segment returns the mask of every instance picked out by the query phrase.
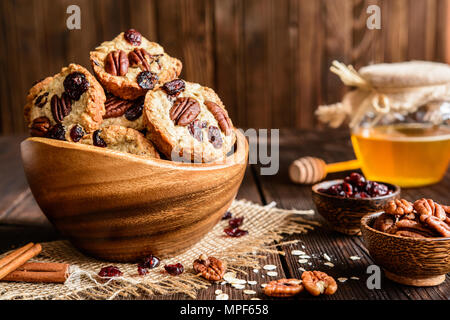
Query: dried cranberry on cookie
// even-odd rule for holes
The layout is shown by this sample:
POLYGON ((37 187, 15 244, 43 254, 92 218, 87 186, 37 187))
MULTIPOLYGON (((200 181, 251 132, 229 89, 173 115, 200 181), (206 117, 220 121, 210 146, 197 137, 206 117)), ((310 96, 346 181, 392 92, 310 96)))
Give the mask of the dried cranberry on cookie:
POLYGON ((165 84, 159 89, 148 92, 145 98, 144 109, 144 115, 148 131, 148 136, 161 152, 166 155, 169 159, 174 160, 201 162, 207 162, 223 158, 232 148, 236 139, 232 123, 222 102, 215 92, 211 89, 194 83, 186 82, 180 79, 176 79, 165 84))
POLYGON ((159 154, 152 143, 143 136, 139 131, 121 126, 113 125, 98 130, 88 135, 86 135, 81 139, 81 143, 128 153, 153 158, 160 158, 159 154))
POLYGON ((101 127, 107 127, 113 125, 118 125, 131 128, 140 131, 146 128, 143 117, 144 96, 139 98, 135 100, 125 100, 117 97, 110 94, 107 94, 105 105, 106 112, 103 118, 103 122, 101 127))
POLYGON ((163 48, 158 44, 147 40, 138 32, 134 28, 120 34, 114 40, 104 42, 98 47, 90 53, 90 59, 95 74, 107 91, 118 97, 128 100, 134 100, 141 96, 145 95, 147 91, 155 88, 168 81, 175 79, 181 73, 182 65, 181 61, 166 54, 163 48))
POLYGON ((24 108, 24 116, 32 136, 45 137, 63 140, 78 142, 85 133, 93 132, 99 128, 103 120, 102 118, 105 112, 104 103, 106 99, 103 88, 91 74, 84 67, 74 64, 70 64, 69 66, 62 69, 61 72, 52 77, 48 77, 34 85, 30 90, 27 98, 27 102, 24 108))

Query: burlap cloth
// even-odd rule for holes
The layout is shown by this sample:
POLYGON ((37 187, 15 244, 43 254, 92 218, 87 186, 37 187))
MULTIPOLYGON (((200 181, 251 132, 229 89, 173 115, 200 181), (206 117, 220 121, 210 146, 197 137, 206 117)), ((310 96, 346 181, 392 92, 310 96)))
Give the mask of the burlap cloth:
POLYGON ((149 295, 162 294, 183 293, 195 298, 198 289, 206 288, 211 284, 194 273, 192 267, 193 261, 203 253, 217 257, 227 262, 228 270, 245 273, 246 268, 260 268, 260 260, 266 258, 264 254, 269 252, 278 253, 277 247, 284 234, 305 233, 319 223, 301 216, 314 214, 312 210, 301 211, 276 209, 274 203, 264 207, 247 201, 240 200, 233 202, 230 210, 235 217, 245 217, 242 229, 248 230, 249 234, 240 238, 227 237, 222 231, 229 221, 222 221, 196 245, 187 251, 175 257, 162 260, 160 266, 152 270, 145 276, 138 276, 136 264, 113 263, 123 272, 123 277, 105 282, 96 277, 100 269, 112 263, 97 260, 83 255, 66 241, 59 241, 42 243, 42 253, 33 260, 40 262, 58 262, 71 264, 70 275, 64 284, 44 284, 0 282, 0 299, 109 299, 135 297, 145 294, 149 295), (179 276, 171 276, 164 272, 163 265, 181 262, 185 268, 185 272, 179 276))

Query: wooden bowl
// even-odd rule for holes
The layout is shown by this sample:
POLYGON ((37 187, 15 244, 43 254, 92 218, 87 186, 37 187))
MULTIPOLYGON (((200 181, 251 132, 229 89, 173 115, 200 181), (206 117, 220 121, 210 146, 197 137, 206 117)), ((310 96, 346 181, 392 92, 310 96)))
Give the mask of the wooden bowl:
POLYGON ((318 192, 319 189, 326 189, 332 185, 341 183, 344 181, 340 179, 337 180, 331 180, 318 183, 312 187, 312 197, 318 212, 328 223, 333 230, 349 235, 361 235, 360 224, 361 218, 368 213, 377 212, 381 211, 386 203, 391 200, 399 198, 400 192, 400 186, 394 185, 382 182, 394 191, 392 194, 379 197, 361 199, 347 198, 343 198, 338 196, 334 196, 318 192))
POLYGON ((27 179, 34 197, 44 213, 59 231, 84 253, 101 259, 115 261, 134 261, 150 253, 163 258, 181 253, 202 239, 221 218, 235 197, 244 175, 247 163, 248 151, 248 144, 242 133, 236 130, 237 143, 235 152, 223 160, 205 164, 195 163, 179 163, 166 160, 146 158, 99 147, 42 138, 29 138, 21 143, 22 158, 27 179))
POLYGON ((446 274, 450 272, 450 238, 412 238, 389 234, 376 230, 372 227, 375 220, 382 212, 365 215, 361 221, 361 225, 362 235, 366 246, 375 262, 384 269, 386 277, 398 283, 415 286, 435 286, 445 281, 446 274))

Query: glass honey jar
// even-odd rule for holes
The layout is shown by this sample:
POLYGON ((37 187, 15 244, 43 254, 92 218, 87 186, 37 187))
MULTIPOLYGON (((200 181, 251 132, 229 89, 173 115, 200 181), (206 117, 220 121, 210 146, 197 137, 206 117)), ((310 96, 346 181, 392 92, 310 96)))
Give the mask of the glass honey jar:
POLYGON ((361 169, 368 179, 396 184, 402 187, 416 187, 438 183, 447 171, 450 158, 450 66, 444 64, 414 61, 402 63, 374 65, 362 68, 357 72, 351 67, 335 64, 335 71, 346 84, 355 85, 358 89, 347 93, 341 103, 329 106, 319 107, 318 117, 331 123, 339 118, 343 121, 343 111, 348 114, 352 144, 361 169))

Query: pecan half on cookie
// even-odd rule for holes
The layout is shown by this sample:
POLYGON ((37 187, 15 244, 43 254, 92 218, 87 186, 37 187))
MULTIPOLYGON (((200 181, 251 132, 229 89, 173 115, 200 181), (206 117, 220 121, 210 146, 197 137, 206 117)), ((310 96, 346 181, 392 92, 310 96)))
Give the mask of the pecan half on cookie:
POLYGON ((178 59, 169 56, 159 44, 150 41, 145 38, 136 30, 132 29, 120 34, 111 41, 104 42, 98 47, 90 53, 91 64, 95 74, 106 90, 116 96, 126 100, 133 100, 145 95, 147 91, 158 87, 166 82, 176 79, 181 72, 182 64, 178 59))

